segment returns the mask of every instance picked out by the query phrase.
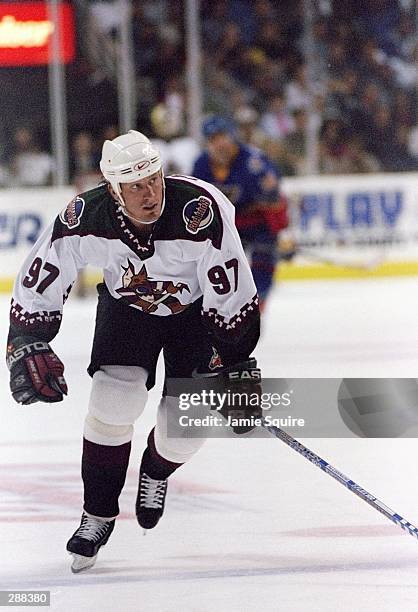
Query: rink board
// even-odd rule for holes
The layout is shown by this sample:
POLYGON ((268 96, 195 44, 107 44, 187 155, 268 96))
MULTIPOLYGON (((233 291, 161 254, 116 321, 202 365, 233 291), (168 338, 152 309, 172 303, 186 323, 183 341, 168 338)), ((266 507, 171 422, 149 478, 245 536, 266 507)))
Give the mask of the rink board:
MULTIPOLYGON (((288 232, 300 248, 300 254, 290 263, 282 263, 278 269, 276 278, 281 280, 351 278, 416 275, 418 271, 418 174, 414 173, 333 177, 308 177, 288 178, 283 180, 283 192, 288 198, 291 223, 288 232), (344 265, 334 265, 328 262, 335 262, 344 265)), ((1 190, 0 197, 0 292, 10 292, 14 278, 28 253, 38 237, 75 195, 74 187, 61 188, 49 188, 1 190)), ((87 284, 92 285, 100 280, 100 274, 89 270, 85 275, 87 284)))

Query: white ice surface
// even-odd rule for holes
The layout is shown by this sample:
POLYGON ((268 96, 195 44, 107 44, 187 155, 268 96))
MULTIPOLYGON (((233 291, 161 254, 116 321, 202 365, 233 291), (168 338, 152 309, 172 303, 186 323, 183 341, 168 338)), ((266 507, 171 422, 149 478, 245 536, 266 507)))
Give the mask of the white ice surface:
MULTIPOLYGON (((194 459, 171 478, 165 516, 157 528, 143 537, 133 515, 138 465, 148 431, 152 427, 160 387, 151 393, 146 412, 137 424, 128 478, 121 500, 122 513, 108 545, 101 550, 96 566, 84 574, 72 575, 64 544, 78 524, 81 510, 81 479, 79 473, 82 427, 89 391, 89 379, 86 373, 94 319, 95 300, 68 300, 61 332, 53 346, 65 363, 70 394, 63 404, 19 407, 9 398, 7 369, 0 364, 0 589, 50 589, 52 610, 62 612, 80 610, 181 612, 244 611, 307 611, 330 612, 418 610, 418 542, 276 439, 210 439, 194 459)), ((389 280, 300 283, 283 284, 275 290, 265 317, 258 356, 265 377, 416 377, 418 370, 418 279, 389 280)), ((418 523, 417 441, 413 439, 315 439, 302 441, 414 524, 418 523)), ((0 336, 4 344, 7 327, 8 298, 0 299, 0 336)))

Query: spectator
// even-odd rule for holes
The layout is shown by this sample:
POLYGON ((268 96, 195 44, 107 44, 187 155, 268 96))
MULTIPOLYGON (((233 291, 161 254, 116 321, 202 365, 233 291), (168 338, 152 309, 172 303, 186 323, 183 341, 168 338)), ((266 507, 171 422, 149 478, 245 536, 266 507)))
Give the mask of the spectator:
POLYGON ((213 59, 220 68, 227 69, 234 75, 236 67, 240 64, 240 60, 247 50, 247 48, 244 44, 242 38, 241 31, 238 25, 233 22, 228 22, 224 29, 222 39, 220 44, 213 59))
POLYGON ((10 186, 11 182, 11 178, 10 173, 6 165, 1 162, 0 163, 0 188, 3 187, 5 188, 10 186))
POLYGON ((97 173, 97 169, 99 157, 98 153, 95 149, 95 145, 92 136, 88 132, 84 131, 75 135, 72 142, 72 155, 71 164, 72 168, 71 177, 80 177, 93 173, 91 172, 97 173))
POLYGON ((261 118, 260 125, 269 138, 281 140, 294 130, 294 120, 291 114, 287 109, 285 100, 283 95, 276 95, 270 102, 267 111, 261 118))
POLYGON ((293 116, 295 124, 295 129, 289 134, 285 138, 283 142, 283 156, 281 162, 281 166, 285 175, 302 175, 306 173, 306 143, 307 111, 300 109, 294 111, 293 116))
POLYGON ((377 173, 382 169, 381 165, 376 157, 366 151, 363 141, 359 135, 353 135, 347 143, 347 156, 351 165, 347 168, 350 173, 377 173))
POLYGON ((349 68, 349 55, 346 46, 340 40, 335 40, 329 45, 328 58, 328 72, 329 76, 333 79, 339 79, 343 73, 349 68))
POLYGON ((309 108, 311 101, 311 93, 309 90, 307 75, 307 68, 305 64, 302 64, 297 67, 294 77, 285 87, 285 95, 287 108, 291 111, 298 109, 305 109, 309 108))
POLYGON ((387 105, 382 105, 375 113, 373 117, 372 132, 372 137, 370 145, 370 149, 376 156, 383 166, 383 169, 388 171, 392 170, 393 163, 392 150, 395 140, 395 135, 396 131, 391 114, 390 109, 387 105))
POLYGON ((243 143, 261 148, 264 148, 264 146, 266 139, 265 133, 258 127, 258 122, 259 116, 256 110, 252 106, 241 105, 236 111, 234 115, 234 119, 238 129, 239 138, 243 143))
POLYGON ((359 99, 360 85, 360 81, 358 73, 352 68, 347 68, 337 78, 329 80, 328 87, 328 92, 327 107, 329 112, 336 113, 340 116, 344 117, 347 122, 352 125, 358 125, 361 120, 361 107, 359 99))
POLYGON ((117 126, 112 124, 113 125, 107 125, 103 130, 102 137, 101 141, 102 140, 101 144, 106 140, 112 140, 118 136, 119 132, 117 126))
POLYGON ((225 24, 228 20, 228 5, 224 0, 220 1, 213 0, 209 3, 201 3, 202 27, 203 39, 205 40, 205 44, 210 51, 217 49, 221 43, 223 37, 225 24))
POLYGON ((226 71, 218 69, 213 69, 211 62, 207 61, 205 65, 206 87, 203 92, 204 96, 204 108, 211 112, 215 113, 222 112, 229 115, 232 111, 231 104, 231 98, 236 85, 226 71))
POLYGON ((367 150, 374 152, 373 145, 375 138, 374 130, 373 129, 374 117, 380 107, 384 102, 378 87, 374 82, 368 82, 364 87, 359 100, 359 105, 356 116, 356 121, 353 127, 358 134, 362 134, 365 140, 367 150))
MULTIPOLYGON (((380 157, 376 151, 374 118, 381 105, 387 106, 396 126, 407 126, 409 138, 416 121, 417 44, 414 2, 407 0, 347 0, 343 2, 329 0, 314 2, 313 44, 307 49, 304 34, 303 2, 291 0, 222 0, 214 0, 201 5, 204 113, 213 112, 230 116, 241 106, 250 105, 259 113, 259 121, 269 112, 272 99, 284 92, 286 112, 309 109, 318 92, 325 97, 323 117, 332 116, 348 124, 354 134, 364 140, 364 152, 380 157), (304 59, 308 52, 310 59, 309 79, 304 59)), ((183 83, 185 75, 185 31, 182 4, 161 0, 134 0, 132 4, 134 56, 136 75, 135 91, 139 100, 137 122, 140 129, 149 129, 152 109, 162 102, 182 114, 180 107, 184 102, 182 86, 172 88, 173 75, 178 83, 183 83)), ((112 42, 121 19, 114 1, 74 3, 80 14, 80 29, 85 22, 81 13, 90 9, 95 16, 90 36, 80 30, 80 51, 75 63, 68 68, 68 102, 73 111, 69 118, 71 134, 85 129, 95 134, 111 122, 117 123, 117 97, 113 72, 115 45, 104 45, 111 53, 102 63, 100 52, 95 54, 82 47, 85 41, 94 46, 95 33, 112 42), (101 86, 91 78, 100 74, 101 86), (82 77, 84 86, 81 99, 79 84, 82 77)), ((16 77, 8 79, 7 70, 4 76, 3 104, 8 125, 26 123, 26 116, 14 117, 21 98, 32 98, 37 109, 44 108, 45 101, 40 98, 45 88, 40 78, 25 72, 25 80, 16 85, 16 77)), ((48 129, 48 119, 38 113, 34 120, 45 133, 48 129)))
POLYGON ((286 39, 286 34, 282 25, 274 21, 267 21, 262 24, 259 32, 254 44, 255 47, 262 50, 268 58, 276 61, 283 62, 290 51, 288 42, 286 39))
POLYGON ((325 122, 320 139, 320 169, 323 174, 346 174, 351 172, 351 162, 348 147, 346 141, 346 129, 344 125, 341 121, 335 119, 331 119, 325 122))
POLYGON ((409 129, 405 126, 399 126, 395 134, 394 140, 384 156, 385 170, 396 172, 402 172, 409 171, 414 172, 418 171, 418 158, 410 153, 408 140, 409 136, 409 129))
POLYGON ((41 151, 31 130, 25 127, 20 127, 15 132, 13 136, 14 151, 10 163, 10 169, 14 186, 22 187, 37 186, 45 186, 51 184, 52 175, 54 168, 54 164, 51 155, 45 152, 41 151))
POLYGON ((257 93, 257 98, 261 101, 260 105, 263 109, 265 106, 265 100, 269 100, 273 97, 280 94, 282 90, 281 84, 284 80, 284 75, 280 64, 266 58, 258 57, 258 64, 252 64, 251 71, 253 77, 250 85, 257 93))
POLYGON ((405 91, 398 90, 394 97, 394 117, 397 124, 403 126, 412 127, 415 123, 416 115, 416 111, 414 112, 413 106, 410 98, 405 91))
POLYGON ((120 28, 121 18, 121 14, 116 2, 110 1, 102 1, 95 1, 90 3, 90 11, 100 31, 105 34, 112 34, 120 28))
POLYGON ((415 125, 410 131, 408 135, 408 152, 413 156, 417 158, 418 158, 418 125, 415 125))
POLYGON ((70 176, 71 180, 76 185, 78 192, 83 192, 93 187, 99 182, 101 175, 98 171, 98 164, 100 157, 91 134, 85 131, 75 135, 72 142, 71 153, 70 176))

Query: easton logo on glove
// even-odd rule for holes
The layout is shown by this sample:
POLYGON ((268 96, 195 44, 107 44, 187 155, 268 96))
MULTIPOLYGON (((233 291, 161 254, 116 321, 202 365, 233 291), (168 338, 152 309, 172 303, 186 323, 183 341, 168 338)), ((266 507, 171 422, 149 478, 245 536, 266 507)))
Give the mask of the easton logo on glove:
POLYGON ((206 378, 221 381, 225 389, 230 392, 228 399, 223 405, 219 412, 228 422, 234 419, 241 420, 239 424, 231 424, 233 431, 238 434, 244 434, 253 430, 256 425, 253 424, 257 417, 262 415, 261 405, 259 399, 261 395, 261 371, 257 366, 257 361, 253 356, 247 360, 221 369, 214 372, 194 372, 194 378, 206 378), (240 403, 236 404, 234 401, 234 394, 238 395, 240 403), (254 403, 250 400, 255 395, 259 401, 254 403))
POLYGON ((7 364, 10 371, 10 386, 14 400, 21 404, 29 404, 37 401, 50 402, 57 402, 62 401, 63 395, 67 393, 67 386, 63 374, 65 367, 47 342, 42 341, 30 336, 21 336, 14 339, 7 349, 7 364))
POLYGON ((234 381, 242 380, 246 381, 253 380, 261 380, 261 372, 259 368, 250 369, 246 370, 236 371, 232 371, 227 373, 227 377, 231 380, 236 380, 234 381))
POLYGON ((34 352, 42 352, 51 350, 49 344, 45 342, 41 341, 38 341, 25 345, 20 348, 15 348, 16 345, 8 345, 8 352, 6 362, 7 360, 7 365, 10 370, 14 364, 26 355, 30 354, 34 352))
POLYGON ((248 360, 232 366, 223 369, 221 372, 222 375, 231 381, 236 381, 259 382, 261 379, 261 370, 257 367, 257 363, 256 359, 252 357, 248 360))

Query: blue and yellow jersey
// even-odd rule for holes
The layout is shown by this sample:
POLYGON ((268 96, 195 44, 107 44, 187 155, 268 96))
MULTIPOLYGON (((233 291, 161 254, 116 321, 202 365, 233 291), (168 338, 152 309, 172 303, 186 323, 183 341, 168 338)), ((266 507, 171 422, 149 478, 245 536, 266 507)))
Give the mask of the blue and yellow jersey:
POLYGON ((206 150, 195 161, 192 175, 213 184, 223 192, 234 205, 238 216, 243 213, 254 204, 264 204, 269 205, 278 203, 279 197, 279 182, 280 176, 278 168, 267 157, 262 151, 254 147, 238 144, 237 153, 229 168, 214 166, 206 150))

